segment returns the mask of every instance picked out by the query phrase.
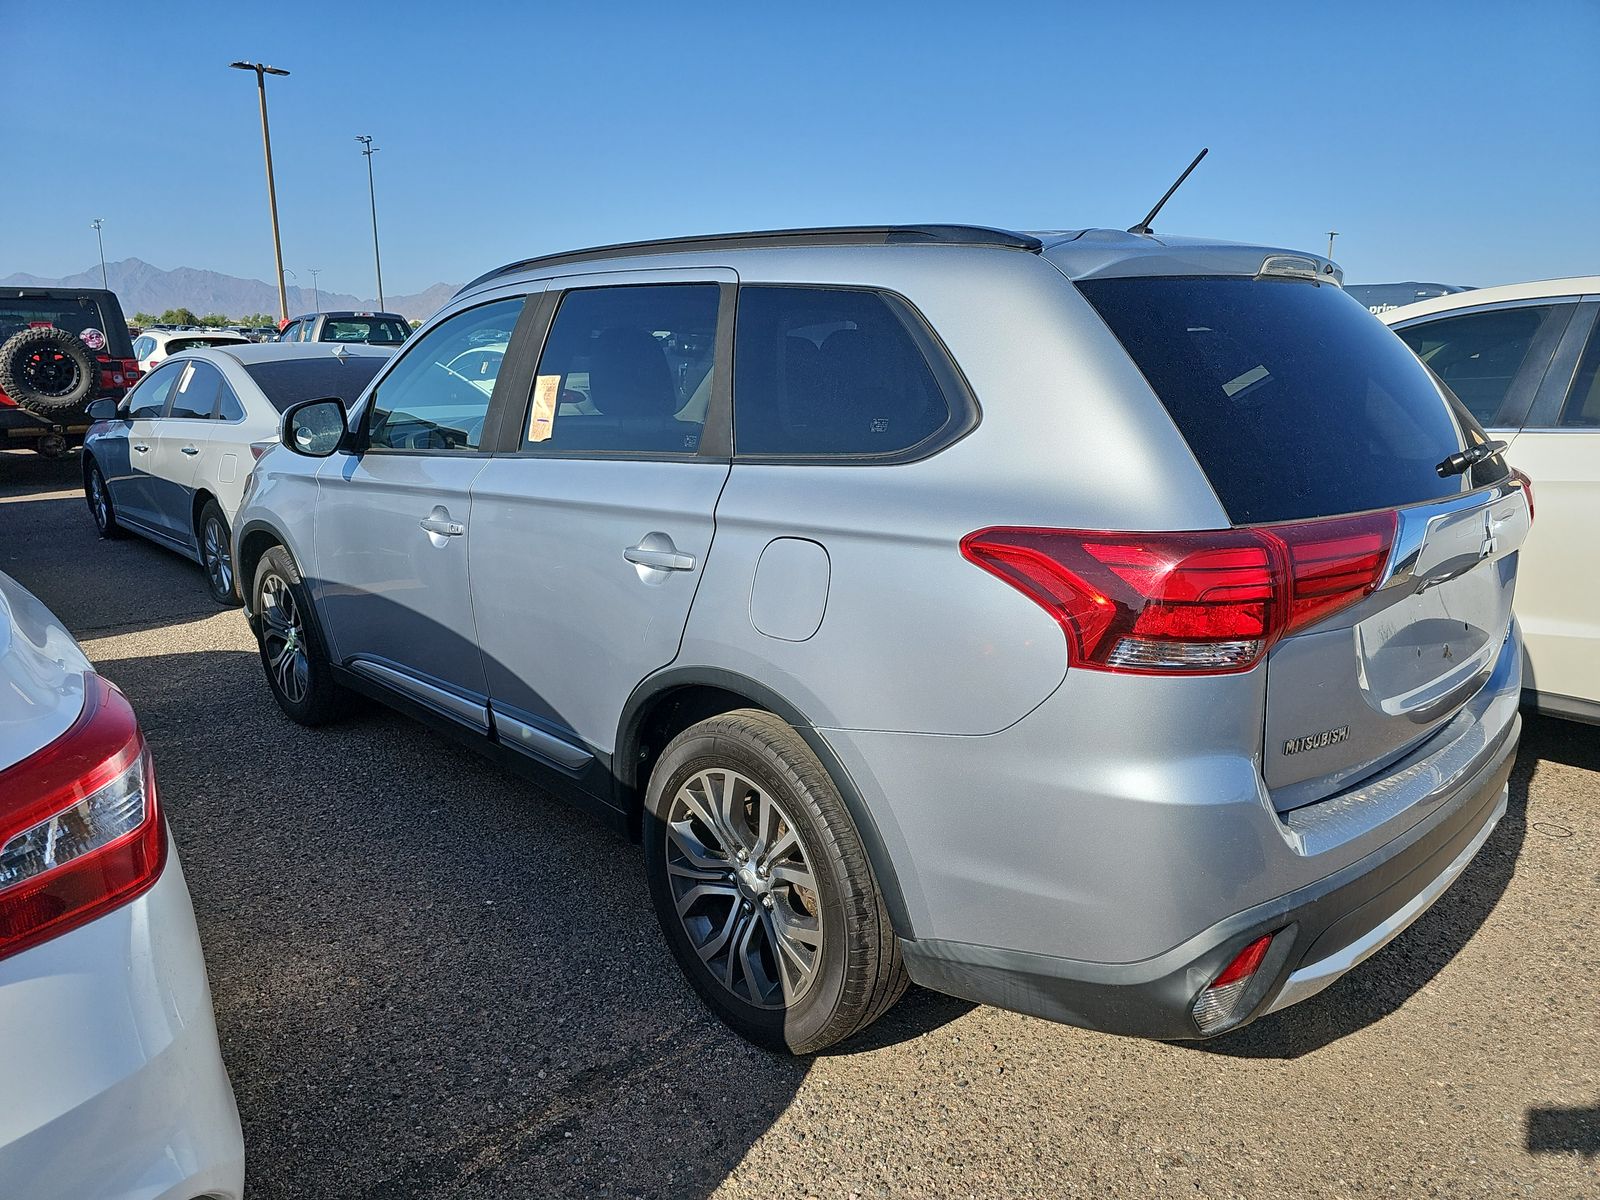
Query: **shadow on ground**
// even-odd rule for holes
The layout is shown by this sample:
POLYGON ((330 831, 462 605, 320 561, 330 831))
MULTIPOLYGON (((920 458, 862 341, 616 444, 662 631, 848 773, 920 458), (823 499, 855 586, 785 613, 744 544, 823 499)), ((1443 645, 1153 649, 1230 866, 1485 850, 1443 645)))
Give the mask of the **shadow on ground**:
MULTIPOLYGON (((245 1126, 252 1196, 432 1197, 555 1193, 683 1197, 709 1194, 792 1100, 808 1064, 752 1048, 711 1017, 683 981, 654 923, 638 848, 444 738, 374 706, 335 726, 310 731, 287 722, 269 697, 256 654, 240 649, 110 660, 104 670, 131 697, 150 738, 167 810, 200 913, 223 1045, 245 1126)), ((916 991, 844 1054, 910 1039, 967 1011, 967 1004, 916 991)))

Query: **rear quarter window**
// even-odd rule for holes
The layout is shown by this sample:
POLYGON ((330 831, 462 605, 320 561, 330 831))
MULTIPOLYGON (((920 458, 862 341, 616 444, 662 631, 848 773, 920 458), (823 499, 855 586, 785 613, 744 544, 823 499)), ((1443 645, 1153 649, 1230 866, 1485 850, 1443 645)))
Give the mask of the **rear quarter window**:
POLYGON ((738 456, 870 461, 929 452, 965 430, 974 414, 964 390, 917 314, 899 297, 867 290, 752 285, 739 288, 735 338, 734 383, 735 452, 738 456))
POLYGON ((1472 417, 1382 323, 1334 284, 1230 277, 1140 278, 1081 280, 1076 285, 1121 342, 1173 419, 1234 524, 1299 520, 1428 502, 1457 494, 1505 473, 1498 458, 1466 476, 1441 477, 1435 468, 1445 457, 1485 437, 1472 417))

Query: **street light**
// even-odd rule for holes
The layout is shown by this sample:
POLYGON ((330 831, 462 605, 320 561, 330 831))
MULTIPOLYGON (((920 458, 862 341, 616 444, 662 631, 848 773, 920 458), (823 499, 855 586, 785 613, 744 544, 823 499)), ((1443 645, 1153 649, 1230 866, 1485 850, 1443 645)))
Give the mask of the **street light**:
POLYGON ((102 285, 103 289, 109 290, 103 246, 103 238, 101 231, 104 222, 102 218, 94 218, 90 224, 97 234, 97 242, 99 246, 99 254, 102 277, 102 285))
POLYGON ((381 258, 379 252, 378 229, 375 204, 375 193, 373 179, 372 156, 378 149, 371 145, 373 138, 369 135, 357 135, 355 139, 365 147, 361 153, 366 157, 369 177, 369 199, 371 211, 378 296, 378 309, 386 312, 381 275, 381 258))
POLYGON ((288 312, 277 208, 264 80, 265 75, 288 76, 289 71, 258 63, 236 61, 230 64, 231 68, 254 71, 257 76, 269 202, 277 276, 281 320, 288 321, 288 312))
POLYGON ((307 268, 313 279, 314 303, 314 308, 316 312, 320 313, 320 295, 317 282, 317 277, 320 273, 321 269, 313 268, 307 268))
POLYGON ((1337 231, 1329 231, 1327 236, 1329 237, 1327 258, 1331 261, 1333 257, 1334 247, 1334 240, 1338 235, 1337 231))

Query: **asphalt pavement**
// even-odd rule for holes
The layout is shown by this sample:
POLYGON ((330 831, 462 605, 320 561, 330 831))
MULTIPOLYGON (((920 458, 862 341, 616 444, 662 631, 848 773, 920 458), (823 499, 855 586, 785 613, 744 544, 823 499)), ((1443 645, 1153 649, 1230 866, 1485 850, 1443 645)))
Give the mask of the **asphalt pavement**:
POLYGON ((136 707, 150 743, 205 944, 222 1045, 244 1122, 251 1198, 682 1197, 1600 1196, 1600 728, 1529 718, 1505 820, 1455 887, 1401 938, 1321 996, 1210 1044, 1163 1044, 1103 1036, 916 991, 858 1040, 806 1061, 753 1049, 705 1013, 662 944, 649 906, 639 849, 455 744, 380 708, 316 732, 290 724, 272 702, 243 616, 210 603, 197 566, 139 539, 98 542, 83 502, 77 463, 0 452, 0 566, 49 604, 136 707))

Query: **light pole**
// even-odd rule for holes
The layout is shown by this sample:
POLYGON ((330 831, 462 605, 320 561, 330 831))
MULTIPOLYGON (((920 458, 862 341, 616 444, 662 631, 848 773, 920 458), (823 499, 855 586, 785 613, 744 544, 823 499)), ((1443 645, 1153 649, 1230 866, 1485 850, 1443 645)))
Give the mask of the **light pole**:
POLYGON ((257 77, 268 192, 280 307, 280 320, 287 321, 288 316, 286 290, 279 227, 264 80, 266 74, 289 76, 289 71, 258 63, 237 61, 230 64, 231 68, 254 71, 257 77))
POLYGON ((94 218, 90 224, 97 234, 97 242, 99 246, 99 254, 102 277, 102 285, 103 289, 109 290, 103 246, 103 238, 101 231, 103 224, 103 218, 94 218))
POLYGON ((321 269, 313 268, 307 268, 313 280, 314 302, 314 308, 316 312, 320 313, 320 296, 317 279, 321 269))
POLYGON ((371 145, 373 138, 369 135, 357 135, 355 139, 365 147, 361 153, 366 157, 369 177, 369 200, 371 208, 376 273, 377 277, 378 305, 380 311, 386 311, 381 274, 381 257, 379 251, 378 229, 375 204, 375 193, 373 179, 372 156, 378 149, 371 145))
POLYGON ((1337 231, 1329 231, 1327 236, 1329 237, 1327 258, 1331 261, 1333 257, 1334 239, 1338 236, 1337 231))

